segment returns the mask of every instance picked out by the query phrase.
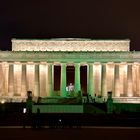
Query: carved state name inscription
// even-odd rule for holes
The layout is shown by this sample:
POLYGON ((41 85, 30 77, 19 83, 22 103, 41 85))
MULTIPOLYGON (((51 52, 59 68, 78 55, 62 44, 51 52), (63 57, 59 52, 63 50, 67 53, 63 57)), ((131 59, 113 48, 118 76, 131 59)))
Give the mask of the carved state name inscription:
POLYGON ((63 40, 60 41, 56 40, 28 40, 12 39, 12 51, 47 51, 129 51, 129 45, 130 41, 128 40, 86 40, 82 41, 78 40, 69 40, 71 41, 63 40))

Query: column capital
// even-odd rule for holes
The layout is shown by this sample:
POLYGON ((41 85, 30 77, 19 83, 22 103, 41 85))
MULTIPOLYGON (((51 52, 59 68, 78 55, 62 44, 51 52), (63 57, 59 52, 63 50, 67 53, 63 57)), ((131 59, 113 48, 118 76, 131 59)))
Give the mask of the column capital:
POLYGON ((49 62, 47 62, 47 65, 53 65, 53 63, 49 62))
POLYGON ((120 65, 125 65, 129 63, 126 62, 121 62, 120 65))
POLYGON ((101 64, 101 62, 95 62, 92 64, 96 65, 97 64, 101 64))
POLYGON ((95 63, 88 63, 89 66, 91 66, 95 63))
POLYGON ((47 62, 41 62, 38 64, 47 64, 47 62))
POLYGON ((108 64, 106 63, 101 63, 102 66, 106 66, 108 64))
POLYGON ((107 62, 107 64, 116 64, 114 62, 110 61, 111 62, 107 62))
POLYGON ((81 66, 81 64, 79 63, 74 63, 74 66, 81 66))
POLYGON ((67 66, 67 63, 60 63, 61 66, 67 66))

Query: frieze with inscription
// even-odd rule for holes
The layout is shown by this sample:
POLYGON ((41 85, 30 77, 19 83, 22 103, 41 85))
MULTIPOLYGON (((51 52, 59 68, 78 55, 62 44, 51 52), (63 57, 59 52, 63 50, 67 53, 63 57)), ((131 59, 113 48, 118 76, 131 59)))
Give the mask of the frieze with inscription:
POLYGON ((101 62, 105 62, 109 61, 116 62, 122 61, 129 62, 140 62, 140 52, 59 52, 53 51, 55 52, 41 51, 32 51, 34 52, 28 51, 0 51, 0 61, 63 61, 81 61, 94 62, 98 61, 101 62))

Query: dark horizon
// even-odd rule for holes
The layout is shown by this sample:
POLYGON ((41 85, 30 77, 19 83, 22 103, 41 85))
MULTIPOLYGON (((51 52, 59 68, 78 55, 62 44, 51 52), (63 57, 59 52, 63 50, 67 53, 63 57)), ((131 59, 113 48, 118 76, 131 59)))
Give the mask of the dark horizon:
POLYGON ((1 2, 0 8, 0 50, 11 50, 11 38, 31 38, 35 39, 56 38, 80 38, 103 39, 130 39, 131 43, 131 50, 135 50, 140 51, 140 38, 139 40, 140 34, 140 27, 139 29, 140 21, 139 15, 140 11, 140 7, 139 9, 140 1, 132 1, 134 2, 123 0, 124 1, 118 0, 113 1, 109 0, 108 1, 104 0, 100 1, 96 0, 79 1, 81 0, 73 1, 75 0, 68 1, 62 0, 58 1, 52 0, 43 0, 38 2, 29 0, 28 2, 15 0, 12 1, 9 0, 1 2))

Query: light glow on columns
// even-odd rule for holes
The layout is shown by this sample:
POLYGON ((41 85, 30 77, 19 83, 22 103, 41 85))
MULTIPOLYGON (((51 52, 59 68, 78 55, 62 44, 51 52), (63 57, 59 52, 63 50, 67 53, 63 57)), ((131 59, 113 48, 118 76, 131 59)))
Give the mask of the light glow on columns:
POLYGON ((1 100, 1 104, 4 104, 5 102, 5 100, 1 100))
POLYGON ((115 64, 114 69, 114 96, 116 97, 120 97, 120 83, 119 70, 119 64, 115 64))
POLYGON ((34 93, 34 89, 35 75, 35 66, 33 62, 28 62, 26 66, 27 70, 26 73, 27 71, 26 75, 27 73, 26 77, 27 75, 27 90, 32 91, 33 95, 34 93))
POLYGON ((126 62, 122 62, 121 64, 120 62, 119 71, 120 87, 120 94, 127 94, 127 86, 126 88, 127 84, 127 63, 126 62))
POLYGON ((93 65, 93 69, 94 83, 94 88, 95 86, 94 90, 94 94, 96 94, 96 96, 101 95, 101 64, 99 63, 94 63, 93 65))
POLYGON ((2 94, 7 95, 8 95, 8 84, 9 86, 8 79, 9 67, 9 63, 7 62, 2 62, 2 72, 1 70, 2 74, 2 79, 0 79, 2 83, 2 94))
POLYGON ((133 87, 133 91, 134 95, 138 96, 140 92, 140 88, 139 84, 140 82, 139 78, 140 74, 139 71, 140 73, 139 65, 140 64, 135 62, 132 66, 132 79, 133 87))
POLYGON ((128 80, 127 85, 128 83, 127 88, 127 95, 128 97, 132 97, 133 95, 133 90, 132 77, 132 64, 129 64, 127 67, 127 82, 128 80))
POLYGON ((109 64, 108 62, 106 66, 107 78, 107 92, 110 91, 114 92, 113 89, 114 91, 113 85, 114 87, 114 63, 113 62, 109 62, 109 64))
POLYGON ((20 62, 15 62, 14 65, 14 94, 19 95, 21 94, 21 78, 22 70, 22 66, 20 62))
POLYGON ((39 74, 40 80, 39 78, 40 84, 40 95, 41 97, 46 96, 46 92, 47 82, 47 67, 46 62, 42 62, 44 63, 40 63, 39 68, 39 74))
POLYGON ((136 86, 136 90, 137 88, 136 92, 137 96, 140 96, 140 64, 138 63, 136 63, 137 70, 136 71, 137 74, 136 79, 137 77, 136 86))

